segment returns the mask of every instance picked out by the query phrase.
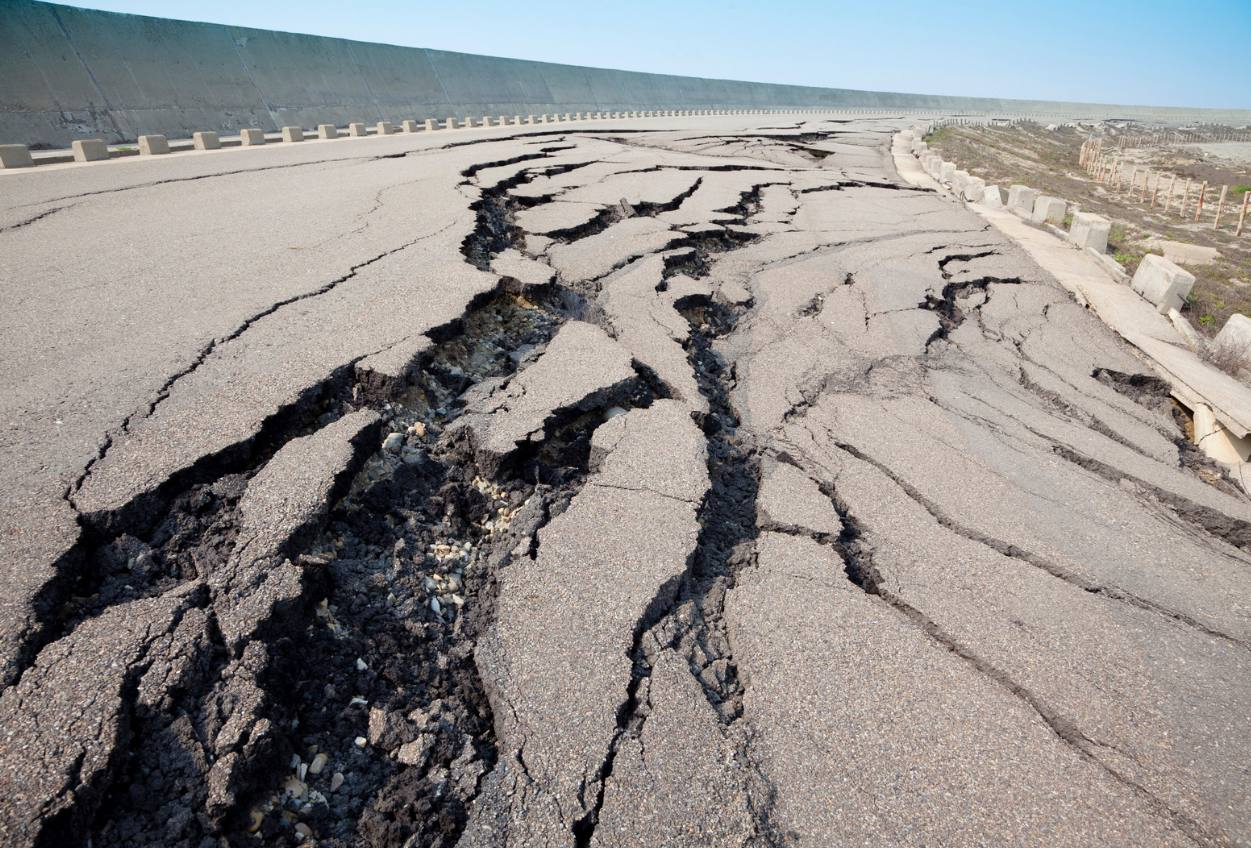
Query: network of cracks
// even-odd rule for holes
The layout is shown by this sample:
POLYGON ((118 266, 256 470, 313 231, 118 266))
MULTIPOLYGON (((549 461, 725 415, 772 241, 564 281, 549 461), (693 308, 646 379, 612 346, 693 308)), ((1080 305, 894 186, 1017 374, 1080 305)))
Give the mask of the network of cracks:
MULTIPOLYGON (((544 529, 578 499, 606 461, 594 434, 609 421, 669 402, 682 402, 703 440, 707 486, 696 507, 697 535, 678 574, 661 585, 634 621, 608 742, 561 821, 571 846, 607 845, 601 822, 623 745, 643 739, 653 708, 650 693, 660 655, 680 657, 718 725, 746 811, 738 844, 783 846, 800 839, 775 815, 780 796, 744 708, 748 688, 727 623, 727 597, 758 563, 761 534, 799 536, 827 550, 843 565, 836 577, 1015 698, 1065 744, 1197 843, 1221 844, 1221 830, 1151 791, 1143 779, 1092 754, 1095 743, 1036 693, 915 605, 876 561, 875 536, 833 474, 782 436, 831 395, 872 386, 874 368, 950 369, 965 324, 981 324, 990 304, 1029 282, 994 265, 1003 251, 976 230, 928 233, 920 221, 899 236, 920 232, 935 283, 909 310, 938 318, 910 356, 856 357, 836 372, 807 371, 776 422, 747 415, 748 381, 766 382, 751 358, 778 317, 776 292, 756 289, 755 274, 828 255, 829 283, 791 311, 786 335, 809 333, 871 286, 834 254, 868 240, 845 234, 773 250, 774 241, 822 225, 804 212, 806 198, 837 192, 887 204, 925 197, 882 176, 875 150, 889 136, 828 124, 706 136, 659 132, 601 137, 546 133, 527 138, 523 153, 489 157, 458 176, 476 224, 460 248, 464 262, 499 276, 499 284, 444 327, 397 381, 369 381, 349 362, 264 425, 248 442, 189 466, 152 493, 111 514, 83 514, 81 539, 40 601, 40 626, 25 647, 22 675, 31 674, 38 656, 126 603, 177 601, 126 665, 108 762, 57 804, 39 830, 38 845, 366 845, 451 846, 462 842, 490 773, 523 757, 497 739, 501 697, 479 667, 478 644, 494 626, 503 579, 521 558, 537 559, 544 529), (532 412, 536 424, 504 450, 486 451, 475 426, 521 414, 507 403, 483 404, 536 376, 563 331, 588 323, 629 353, 629 374, 532 412), (248 492, 294 449, 336 428, 348 449, 327 475, 319 506, 294 520, 263 558, 249 560, 248 492), (580 223, 534 234, 518 223, 528 213, 621 174, 675 176, 671 188, 595 205, 580 223), (610 296, 619 279, 658 257, 656 279, 639 311, 655 310, 688 382, 674 379, 675 359, 635 349, 610 296), (837 524, 821 530, 779 522, 762 511, 764 470, 783 465, 806 477, 837 524), (289 581, 254 621, 220 604, 221 574, 280 568, 289 581), (605 159, 579 157, 586 141, 654 155, 656 162, 594 174, 605 159), (598 242, 608 257, 595 273, 573 273, 560 251, 598 242), (834 167, 858 143, 870 165, 834 167), (505 256, 519 257, 535 276, 500 271, 505 256)), ((1054 455, 1087 474, 1131 484, 1190 533, 1237 551, 1251 543, 1245 523, 1057 442, 1054 455)), ((1101 367, 1092 376, 1128 402, 1152 411, 1187 472, 1227 495, 1231 481, 1184 446, 1164 384, 1101 367)), ((830 450, 885 474, 948 530, 1011 557, 1029 561, 1030 553, 974 530, 930 501, 890 465, 840 440, 830 450)), ((1079 578, 1038 556, 1034 565, 1063 580, 1246 649, 1241 637, 1110 586, 1079 578)), ((1127 441, 1021 371, 1017 390, 1073 421, 1127 441)), ((864 307, 864 332, 877 317, 864 307)))

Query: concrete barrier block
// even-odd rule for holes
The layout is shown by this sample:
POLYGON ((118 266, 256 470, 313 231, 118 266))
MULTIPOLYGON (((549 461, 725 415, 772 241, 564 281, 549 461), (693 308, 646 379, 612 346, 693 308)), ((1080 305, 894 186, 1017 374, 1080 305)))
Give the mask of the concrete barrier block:
POLYGON ((572 120, 571 113, 564 113, 563 115, 563 119, 566 123, 572 120))
POLYGON ((353 122, 348 124, 348 135, 352 137, 364 137, 368 135, 367 126, 362 122, 353 122))
POLYGON ((545 124, 549 122, 549 115, 545 113, 540 116, 540 123, 545 124))
POLYGON ((159 134, 147 134, 139 136, 137 140, 141 155, 161 155, 168 154, 170 150, 166 136, 159 134))
POLYGON ((982 200, 985 192, 985 184, 983 179, 969 176, 962 189, 962 195, 964 199, 970 202, 978 202, 982 200))
POLYGON ((1131 281, 1131 288, 1166 314, 1168 309, 1181 309, 1195 282, 1195 277, 1162 256, 1147 254, 1140 263, 1131 281))
POLYGON ((1003 200, 1000 188, 996 185, 992 184, 987 186, 983 190, 983 195, 981 201, 983 205, 994 208, 998 208, 1003 206, 1003 200))
POLYGON ((193 134, 193 145, 196 150, 215 150, 221 148, 220 138, 217 132, 211 131, 198 131, 193 134))
POLYGON ((1021 185, 1012 185, 1009 190, 1007 205, 1009 210, 1028 218, 1032 215, 1034 204, 1040 195, 1040 191, 1021 185))
POLYGON ((1213 343, 1215 347, 1239 353, 1246 359, 1251 361, 1251 318, 1239 313, 1234 313, 1226 322, 1224 326, 1217 335, 1213 343))
POLYGON ((304 140, 304 136, 302 128, 297 126, 284 126, 282 129, 282 137, 284 142, 299 142, 304 140))
POLYGON ((242 146, 253 146, 264 145, 267 141, 263 130, 255 128, 246 128, 240 130, 240 142, 242 146))
POLYGON ((1251 359, 1251 319, 1241 313, 1233 313, 1212 342, 1219 348, 1226 348, 1239 351, 1251 359))
POLYGON ((406 119, 401 124, 403 132, 408 133, 413 133, 418 132, 420 128, 416 120, 406 119))
POLYGON ((97 139, 82 139, 71 142, 75 161, 84 162, 102 160, 109 158, 109 151, 105 141, 97 139))
POLYGON ((956 164, 948 161, 943 161, 939 167, 939 178, 941 182, 949 183, 957 170, 956 164))
POLYGON ((427 118, 424 122, 424 127, 427 132, 431 132, 435 130, 435 120, 431 118, 427 118))
POLYGON ((338 138, 338 131, 336 126, 332 124, 318 124, 318 138, 325 140, 332 140, 338 138))
POLYGON ((28 167, 34 167, 34 161, 26 145, 18 144, 5 144, 0 146, 0 168, 6 169, 28 167))
POLYGON ((970 178, 968 172, 961 170, 956 170, 952 176, 951 184, 954 191, 961 193, 970 178))
POLYGON ((385 121, 381 121, 376 124, 376 133, 380 136, 392 134, 396 131, 392 123, 385 121))
POLYGON ((1040 195, 1036 200, 1032 211, 1031 220, 1038 224, 1048 223, 1057 226, 1062 226, 1067 210, 1067 204, 1063 199, 1044 195, 1040 195))
POLYGON ((462 120, 461 124, 462 128, 470 128, 474 127, 474 123, 472 118, 467 117, 462 120))
POLYGON ((1074 215, 1070 226, 1069 239, 1081 249, 1090 249, 1101 254, 1106 253, 1111 224, 1109 220, 1093 213, 1079 212, 1074 215))
POLYGON ((444 125, 445 129, 451 130, 456 128, 456 122, 455 118, 450 117, 445 120, 444 125))

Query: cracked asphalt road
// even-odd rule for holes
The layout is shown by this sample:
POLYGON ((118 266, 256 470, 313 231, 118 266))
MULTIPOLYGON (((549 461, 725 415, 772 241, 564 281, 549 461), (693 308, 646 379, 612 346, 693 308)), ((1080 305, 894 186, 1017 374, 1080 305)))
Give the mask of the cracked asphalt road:
POLYGON ((1251 845, 1251 502, 1186 444, 1164 387, 1133 353, 1012 244, 950 200, 898 182, 888 145, 903 119, 821 121, 742 117, 632 121, 631 126, 401 135, 20 173, 0 179, 1 396, 0 841, 12 846, 403 845, 408 846, 1251 845))

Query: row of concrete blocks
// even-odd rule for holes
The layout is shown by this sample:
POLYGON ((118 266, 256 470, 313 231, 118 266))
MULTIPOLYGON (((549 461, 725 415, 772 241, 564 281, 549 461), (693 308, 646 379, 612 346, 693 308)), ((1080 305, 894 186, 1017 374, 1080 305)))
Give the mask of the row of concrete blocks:
MULTIPOLYGON (((1131 280, 1131 289, 1154 305, 1160 313, 1168 315, 1171 309, 1180 312, 1197 279, 1192 274, 1162 256, 1147 253, 1141 260, 1131 280)), ((1060 229, 1068 213, 1068 205, 1063 199, 1044 195, 1035 189, 1015 184, 1009 190, 1007 206, 1011 211, 1039 225, 1049 224, 1060 229)), ((1106 254, 1111 223, 1107 218, 1091 213, 1074 211, 1066 237, 1080 248, 1090 250, 1100 256, 1106 254)))
MULTIPOLYGON (((1148 254, 1141 261, 1131 281, 1132 289, 1154 305, 1162 314, 1181 309, 1195 282, 1193 275, 1161 256, 1148 254)), ((999 187, 995 185, 986 186, 984 181, 958 169, 956 165, 929 151, 927 144, 913 133, 906 138, 927 172, 939 182, 947 184, 958 194, 970 202, 978 202, 991 207, 1005 207, 999 187)), ((1068 204, 1064 199, 1045 195, 1035 189, 1022 185, 1014 185, 1009 188, 1006 204, 1008 210, 1035 224, 1062 228, 1068 213, 1068 204)), ((1090 250, 1100 256, 1106 253, 1111 224, 1107 218, 1094 214, 1075 210, 1065 236, 1080 249, 1090 250)))
MULTIPOLYGON (((1251 362, 1251 318, 1238 313, 1232 314, 1213 341, 1205 344, 1180 312, 1195 282, 1194 276, 1162 256, 1150 254, 1144 256, 1130 281, 1131 288, 1170 320, 1193 350, 1205 348, 1241 358, 1243 362, 1251 362)), ((1243 470, 1251 454, 1251 437, 1237 437, 1226 428, 1208 404, 1186 401, 1193 409, 1194 442, 1212 459, 1243 470)), ((909 132, 904 139, 930 172, 944 178, 966 198, 985 205, 1002 206, 1003 200, 997 186, 987 186, 955 169, 954 165, 928 152, 928 145, 909 132)), ((1068 206, 1063 199, 1046 196, 1028 186, 1014 185, 1009 189, 1007 207, 1036 224, 1062 225, 1068 206)), ((1075 210, 1067 236, 1074 243, 1102 255, 1106 252, 1111 222, 1100 216, 1075 210)))
MULTIPOLYGON (((459 121, 450 117, 441 122, 431 119, 402 121, 398 130, 392 122, 381 121, 375 125, 375 135, 388 135, 400 131, 406 132, 433 131, 441 129, 540 124, 591 120, 755 114, 768 114, 797 111, 814 112, 819 110, 651 110, 647 111, 569 113, 520 116, 485 116, 478 120, 467 117, 459 121)), ((87 162, 110 158, 107 142, 98 139, 85 139, 72 142, 74 161, 87 162)), ((0 168, 32 167, 35 163, 26 145, 0 145, 0 168)), ((362 137, 370 134, 365 123, 350 123, 344 131, 331 124, 319 124, 315 136, 321 139, 334 139, 344 135, 348 137, 362 137)), ((161 155, 171 152, 167 137, 158 133, 138 136, 137 143, 141 155, 161 155)), ((214 150, 222 147, 219 134, 211 130, 193 133, 193 147, 198 150, 214 150)), ((240 145, 245 146, 264 145, 267 140, 263 129, 250 128, 240 130, 240 145)), ((284 126, 281 131, 283 142, 299 142, 308 137, 301 126, 284 126)))

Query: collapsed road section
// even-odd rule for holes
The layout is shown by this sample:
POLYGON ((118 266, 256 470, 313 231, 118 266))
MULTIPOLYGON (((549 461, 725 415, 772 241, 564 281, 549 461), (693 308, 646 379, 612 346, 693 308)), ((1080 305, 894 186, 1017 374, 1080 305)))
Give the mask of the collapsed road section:
POLYGON ((851 844, 1239 845, 1251 839, 1247 709, 1251 702, 1251 501, 1193 450, 1136 356, 1019 251, 949 199, 898 182, 887 148, 901 121, 881 119, 761 126, 742 115, 641 131, 548 130, 323 161, 274 168, 240 151, 227 172, 179 179, 177 162, 140 162, 79 197, 63 171, 15 177, 3 214, 26 224, 0 232, 8 291, 1 561, 8 593, 0 614, 0 839, 9 845, 789 846, 851 844), (161 235, 103 230, 136 207, 168 225, 161 235), (172 213, 186 208, 237 211, 209 219, 172 213))

